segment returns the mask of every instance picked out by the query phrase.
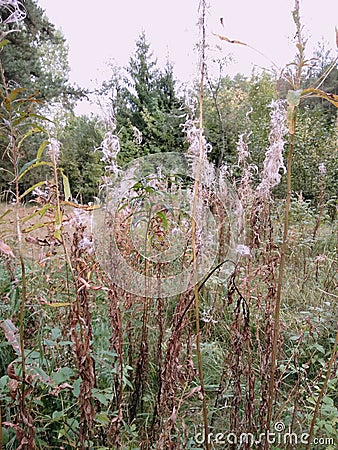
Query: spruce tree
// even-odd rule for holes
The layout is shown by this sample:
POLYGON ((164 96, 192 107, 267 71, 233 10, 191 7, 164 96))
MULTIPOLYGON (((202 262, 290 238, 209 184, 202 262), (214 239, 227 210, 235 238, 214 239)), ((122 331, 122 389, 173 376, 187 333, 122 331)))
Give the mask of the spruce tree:
POLYGON ((71 97, 77 98, 82 95, 82 91, 69 85, 68 81, 69 69, 67 60, 68 54, 64 37, 47 18, 43 11, 34 0, 25 0, 23 3, 26 13, 25 19, 18 23, 13 22, 5 24, 6 19, 10 12, 5 6, 0 7, 0 16, 2 21, 1 28, 3 32, 9 32, 6 36, 8 43, 1 50, 1 62, 7 84, 23 87, 28 95, 32 94, 36 95, 42 100, 48 102, 57 98, 58 102, 62 97, 66 106, 71 97))
POLYGON ((116 118, 117 130, 121 143, 122 150, 119 156, 121 163, 128 162, 134 158, 157 152, 179 151, 184 148, 184 137, 182 127, 187 112, 183 100, 179 99, 176 92, 173 66, 168 62, 164 70, 158 70, 157 61, 152 52, 144 32, 142 32, 136 44, 136 49, 130 60, 123 76, 118 69, 113 70, 112 78, 104 84, 102 92, 110 93, 112 107, 116 118))

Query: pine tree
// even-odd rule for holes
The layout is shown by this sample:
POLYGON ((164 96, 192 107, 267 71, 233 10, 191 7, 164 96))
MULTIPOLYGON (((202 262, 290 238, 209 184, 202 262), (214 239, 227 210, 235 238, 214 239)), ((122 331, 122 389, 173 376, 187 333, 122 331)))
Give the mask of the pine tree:
MULTIPOLYGON (((29 131, 29 136, 20 147, 19 162, 21 167, 34 159, 41 142, 47 136, 37 132, 39 126, 46 127, 46 121, 41 119, 53 102, 61 103, 63 110, 71 110, 73 105, 71 99, 83 93, 69 85, 68 80, 69 69, 67 59, 67 51, 64 38, 49 21, 42 11, 33 0, 27 0, 19 4, 26 14, 24 20, 17 22, 7 20, 12 10, 5 3, 1 3, 0 12, 0 21, 2 36, 6 37, 0 50, 1 81, 0 92, 2 98, 0 112, 0 155, 0 189, 4 192, 8 189, 8 185, 14 177, 13 172, 13 164, 11 160, 9 149, 9 135, 7 129, 9 121, 16 119, 18 139, 29 131), (10 108, 4 100, 8 96, 13 100, 10 108), (36 125, 33 132, 32 121, 36 125)), ((22 192, 35 182, 31 176, 44 177, 43 170, 38 174, 31 172, 19 183, 22 192)))
MULTIPOLYGON (((34 0, 27 0, 22 3, 26 11, 26 16, 24 20, 18 23, 2 24, 2 31, 12 31, 5 36, 9 42, 1 50, 1 62, 7 83, 25 88, 28 95, 34 94, 44 101, 48 101, 62 98, 67 101, 72 97, 80 97, 83 93, 78 89, 70 86, 68 82, 69 69, 67 60, 68 54, 64 37, 47 18, 42 10, 34 0)), ((4 23, 9 12, 3 5, 0 9, 0 17, 4 23)))
POLYGON ((157 61, 152 52, 143 31, 136 43, 136 51, 131 58, 123 76, 116 67, 109 82, 104 83, 103 92, 110 92, 112 105, 117 124, 117 128, 122 150, 120 156, 120 163, 128 162, 134 158, 151 153, 174 151, 181 151, 184 147, 184 137, 181 124, 185 121, 186 108, 183 101, 178 98, 175 88, 175 83, 172 65, 168 62, 163 72, 157 68, 157 61))

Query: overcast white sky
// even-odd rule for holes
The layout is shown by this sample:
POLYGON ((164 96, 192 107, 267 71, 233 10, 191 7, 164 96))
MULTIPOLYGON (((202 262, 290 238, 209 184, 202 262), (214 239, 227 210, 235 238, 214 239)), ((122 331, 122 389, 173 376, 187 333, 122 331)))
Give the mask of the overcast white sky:
MULTIPOLYGON (((43 8, 50 19, 65 34, 69 47, 69 57, 71 68, 71 80, 85 87, 94 87, 97 83, 109 77, 109 71, 104 63, 113 58, 117 65, 126 66, 135 48, 135 43, 141 31, 145 30, 148 39, 160 65, 164 63, 167 54, 173 63, 176 77, 182 81, 192 80, 197 74, 198 58, 194 48, 198 38, 198 0, 94 0, 38 0, 39 5, 43 8)), ((211 33, 222 34, 232 39, 238 39, 256 48, 282 67, 291 60, 294 53, 294 45, 291 40, 295 33, 291 12, 294 5, 294 0, 210 0, 207 16, 207 40, 210 45, 221 44, 224 56, 230 52, 234 55, 237 64, 231 64, 227 70, 230 75, 240 72, 250 73, 253 65, 270 67, 269 61, 246 47, 231 45, 220 40, 211 33), (219 23, 222 16, 224 27, 219 23)), ((309 51, 324 37, 335 54, 335 26, 338 26, 338 0, 301 0, 301 13, 304 30, 309 38, 309 51)), ((211 52, 208 57, 221 55, 211 52)))

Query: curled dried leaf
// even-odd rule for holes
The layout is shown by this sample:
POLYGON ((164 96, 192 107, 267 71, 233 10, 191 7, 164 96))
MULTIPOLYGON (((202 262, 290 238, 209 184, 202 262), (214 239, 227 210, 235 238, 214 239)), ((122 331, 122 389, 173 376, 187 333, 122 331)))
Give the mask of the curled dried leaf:
POLYGON ((14 400, 16 399, 17 392, 19 387, 19 383, 17 380, 13 379, 11 379, 8 383, 9 391, 11 399, 14 400))
POLYGON ((336 107, 338 108, 338 95, 336 94, 328 93, 321 90, 320 89, 308 88, 309 89, 305 89, 302 91, 302 95, 306 95, 310 97, 317 97, 325 99, 331 103, 336 107))
POLYGON ((2 253, 8 256, 10 256, 14 258, 15 256, 10 246, 6 244, 3 240, 0 240, 0 253, 2 253))
POLYGON ((73 386, 72 386, 68 383, 64 382, 66 383, 59 384, 61 385, 55 387, 55 388, 51 393, 51 394, 56 396, 57 398, 60 392, 61 391, 66 389, 73 390, 73 386))
POLYGON ((21 356, 21 349, 20 344, 19 331, 17 328, 10 319, 6 319, 0 323, 1 328, 4 330, 6 338, 8 342, 12 347, 15 352, 18 356, 21 356))
POLYGON ((213 33, 216 36, 220 39, 232 44, 235 44, 247 46, 247 44, 243 42, 238 40, 230 39, 228 37, 221 35, 213 33))
POLYGON ((193 388, 186 394, 185 398, 187 399, 191 397, 196 393, 199 393, 201 390, 201 386, 197 386, 193 388))
POLYGON ((19 378, 15 372, 14 365, 14 363, 12 362, 8 365, 7 370, 7 374, 12 380, 19 381, 21 380, 20 377, 19 378))

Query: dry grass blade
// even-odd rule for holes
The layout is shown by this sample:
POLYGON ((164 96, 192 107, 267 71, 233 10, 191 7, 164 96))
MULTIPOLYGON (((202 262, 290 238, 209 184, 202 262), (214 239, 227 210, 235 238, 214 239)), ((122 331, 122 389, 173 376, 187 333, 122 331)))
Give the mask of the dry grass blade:
POLYGON ((243 42, 238 40, 230 39, 228 37, 221 35, 213 33, 216 36, 220 39, 227 42, 232 44, 236 44, 241 45, 248 46, 247 44, 243 42))

